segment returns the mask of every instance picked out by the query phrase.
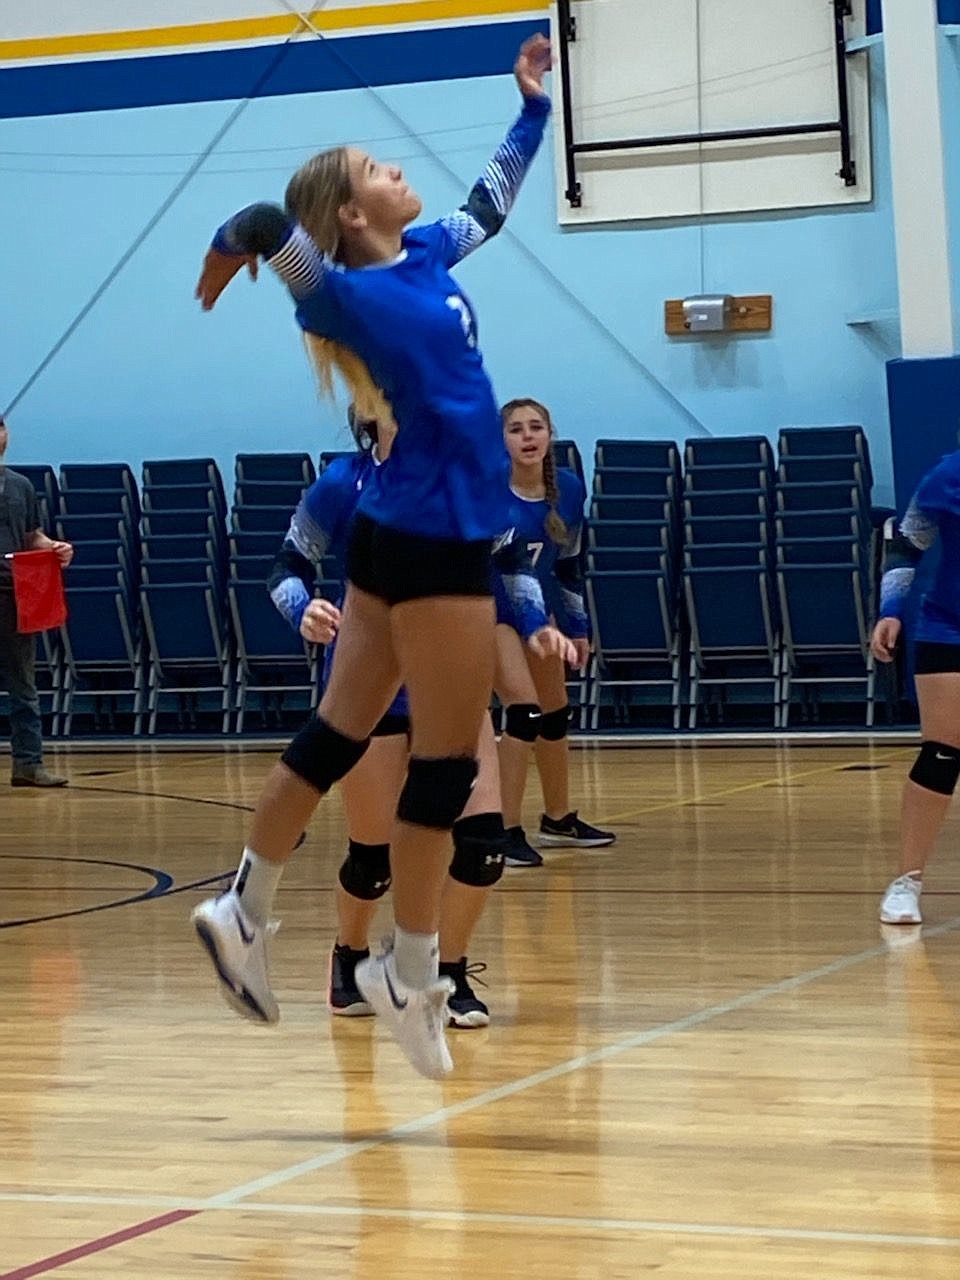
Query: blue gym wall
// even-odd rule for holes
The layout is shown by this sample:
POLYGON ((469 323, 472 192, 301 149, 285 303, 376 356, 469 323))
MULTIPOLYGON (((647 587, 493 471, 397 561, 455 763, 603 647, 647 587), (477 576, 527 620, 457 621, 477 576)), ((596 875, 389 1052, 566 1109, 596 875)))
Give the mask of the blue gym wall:
MULTIPOLYGON (((561 232, 556 226, 552 157, 541 156, 505 235, 460 270, 479 310, 484 351, 500 397, 532 393, 552 405, 559 429, 589 451, 596 436, 774 433, 780 425, 860 421, 870 435, 881 502, 891 495, 884 364, 897 350, 895 268, 881 46, 871 49, 871 58, 875 200, 860 208, 709 220, 703 229, 691 222, 561 232), (774 294, 774 333, 734 340, 675 341, 663 335, 662 300, 698 291, 701 233, 708 290, 774 294)), ((347 137, 402 163, 433 213, 456 205, 493 150, 517 104, 512 79, 505 75, 261 99, 254 101, 11 416, 11 461, 63 461, 210 453, 228 470, 237 450, 342 447, 341 413, 318 403, 287 299, 274 279, 236 283, 212 315, 201 315, 191 295, 206 240, 223 216, 252 199, 281 197, 286 176, 313 149, 347 137), (409 137, 393 112, 424 139, 409 137), (426 149, 439 153, 455 180, 426 149)), ((235 104, 219 102, 0 120, 0 224, 5 228, 0 260, 7 314, 0 358, 0 401, 7 403, 127 247, 134 241, 235 104)), ((944 59, 960 99, 955 41, 944 59)))

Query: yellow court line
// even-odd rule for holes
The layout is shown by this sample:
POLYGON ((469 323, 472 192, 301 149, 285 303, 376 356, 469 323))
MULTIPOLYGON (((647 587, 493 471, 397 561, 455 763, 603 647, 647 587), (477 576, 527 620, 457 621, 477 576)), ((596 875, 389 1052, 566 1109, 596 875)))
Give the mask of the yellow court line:
POLYGON ((888 751, 877 755, 871 761, 865 761, 861 758, 850 759, 842 762, 789 774, 784 777, 773 777, 746 784, 685 798, 675 799, 612 815, 605 815, 596 820, 602 825, 667 810, 683 808, 769 787, 842 770, 852 765, 901 758, 905 755, 915 755, 915 748, 903 748, 888 751))
MULTIPOLYGON (((300 17, 291 13, 259 17, 118 31, 37 37, 0 41, 0 61, 154 49, 167 47, 226 43, 271 38, 284 39, 304 25, 300 17)), ((340 10, 315 9, 305 14, 311 26, 323 31, 330 31, 520 13, 547 7, 543 0, 414 0, 406 4, 375 4, 340 10)))

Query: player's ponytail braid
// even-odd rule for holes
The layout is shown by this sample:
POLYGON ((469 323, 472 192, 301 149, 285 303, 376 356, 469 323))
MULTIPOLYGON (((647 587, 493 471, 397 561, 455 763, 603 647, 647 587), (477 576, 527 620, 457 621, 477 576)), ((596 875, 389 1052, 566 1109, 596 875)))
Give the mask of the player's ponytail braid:
MULTIPOLYGON (((315 155, 300 168, 288 184, 286 195, 286 211, 301 224, 324 254, 336 260, 340 246, 339 209, 352 198, 346 148, 338 147, 315 155)), ((397 430, 392 410, 381 390, 376 386, 364 361, 348 347, 306 331, 304 336, 309 355, 316 372, 321 394, 333 399, 335 370, 346 384, 358 418, 378 423, 378 453, 382 460, 387 457, 397 430)))
POLYGON ((567 541, 568 529, 558 510, 559 494, 556 459, 553 446, 553 432, 551 424, 551 434, 550 445, 543 461, 543 476, 546 499, 550 509, 545 520, 545 529, 552 541, 558 545, 562 545, 567 541))
POLYGON ((504 425, 515 410, 526 408, 531 408, 542 417, 549 430, 550 443, 543 461, 543 480, 546 500, 550 508, 544 523, 545 530, 552 541, 558 545, 563 545, 568 538, 568 527, 558 511, 559 495, 556 460, 553 447, 555 434, 551 416, 548 409, 541 403, 531 398, 520 398, 508 402, 501 411, 504 425))

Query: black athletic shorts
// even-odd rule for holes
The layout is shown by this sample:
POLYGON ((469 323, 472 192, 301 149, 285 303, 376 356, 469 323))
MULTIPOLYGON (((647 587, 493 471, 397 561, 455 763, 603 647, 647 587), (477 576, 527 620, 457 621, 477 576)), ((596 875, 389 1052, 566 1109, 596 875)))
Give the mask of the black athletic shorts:
POLYGON ((353 520, 346 560, 347 582, 391 605, 425 598, 446 596, 471 597, 492 597, 492 543, 488 541, 462 541, 450 539, 435 539, 403 532, 379 524, 359 512, 353 520))
POLYGON ((389 712, 384 715, 371 732, 372 738, 402 735, 409 736, 411 724, 409 716, 389 712))
POLYGON ((960 645, 922 641, 918 641, 915 646, 915 675, 951 673, 960 673, 960 645))

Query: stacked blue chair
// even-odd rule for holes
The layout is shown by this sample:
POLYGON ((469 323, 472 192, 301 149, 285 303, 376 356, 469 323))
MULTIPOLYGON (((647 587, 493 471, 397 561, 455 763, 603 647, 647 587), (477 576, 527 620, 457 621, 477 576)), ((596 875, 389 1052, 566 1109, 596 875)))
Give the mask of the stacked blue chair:
POLYGON ((164 701, 173 698, 179 730, 200 728, 199 715, 209 710, 218 713, 222 732, 229 731, 233 664, 233 644, 226 593, 226 559, 225 496, 219 469, 211 458, 148 460, 143 466, 141 555, 139 567, 139 591, 143 614, 148 669, 147 690, 148 733, 155 735, 164 701))
POLYGON ((737 697, 754 699, 758 690, 766 695, 775 727, 780 719, 781 644, 773 577, 772 526, 774 474, 772 452, 766 437, 695 438, 686 442, 683 499, 683 587, 690 636, 688 723, 694 729, 705 705, 711 704, 721 719, 737 697))
POLYGON ((582 457, 578 446, 575 441, 568 439, 556 439, 553 444, 554 455, 557 467, 573 471, 585 483, 585 472, 582 457))
POLYGON ((65 578, 69 619, 61 630, 63 671, 61 708, 64 732, 71 733, 75 716, 82 710, 92 712, 95 732, 118 731, 117 713, 132 714, 134 733, 142 728, 143 694, 140 608, 135 586, 138 551, 139 494, 134 474, 127 463, 62 464, 59 477, 58 512, 54 521, 56 535, 75 545, 75 559, 65 578))
POLYGON ((872 473, 866 436, 859 426, 831 428, 787 428, 780 432, 780 459, 777 476, 776 549, 778 591, 784 626, 783 723, 788 725, 792 705, 799 693, 806 718, 818 718, 823 696, 832 689, 838 702, 847 691, 866 703, 866 724, 874 721, 875 664, 869 649, 869 625, 874 612, 880 537, 871 514, 872 473))
MULTIPOLYGON (((318 696, 318 664, 315 651, 296 635, 275 608, 267 592, 266 581, 297 504, 316 474, 308 454, 245 454, 237 456, 235 493, 231 521, 228 596, 237 649, 237 676, 235 698, 237 731, 242 733, 252 697, 256 696, 264 723, 271 712, 278 718, 293 697, 300 706, 315 707, 318 696)), ((338 454, 321 454, 321 468, 338 454)), ((325 595, 334 594, 329 585, 325 595)))
POLYGON ((615 712, 628 719, 631 696, 647 689, 646 701, 670 705, 674 727, 680 726, 680 640, 677 622, 679 453, 673 441, 599 440, 596 446, 593 496, 587 534, 586 593, 595 642, 593 673, 588 699, 591 727, 598 727, 604 691, 612 690, 615 712))

